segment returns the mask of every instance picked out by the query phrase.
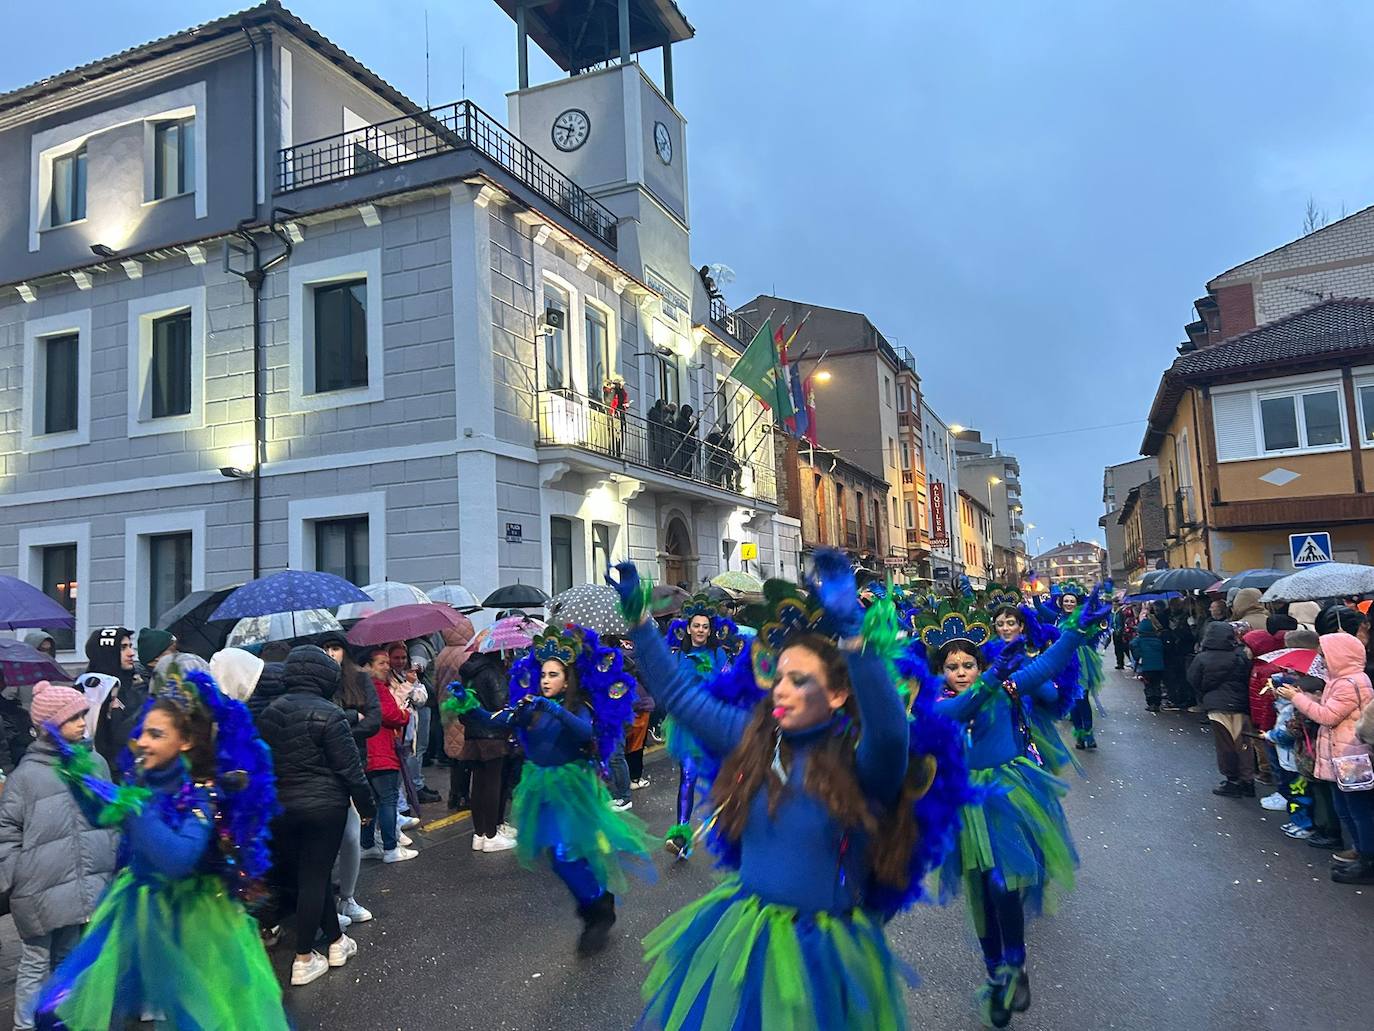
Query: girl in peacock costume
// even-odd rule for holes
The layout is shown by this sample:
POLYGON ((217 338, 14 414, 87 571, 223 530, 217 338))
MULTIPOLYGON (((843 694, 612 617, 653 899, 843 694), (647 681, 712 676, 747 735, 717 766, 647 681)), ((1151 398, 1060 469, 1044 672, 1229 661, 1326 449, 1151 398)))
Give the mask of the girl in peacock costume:
POLYGON ((454 684, 445 710, 454 715, 470 714, 481 721, 517 733, 528 759, 512 800, 512 820, 519 829, 516 853, 523 866, 530 867, 543 856, 576 900, 583 927, 578 943, 579 954, 588 955, 604 949, 616 918, 615 895, 627 889, 626 869, 651 880, 650 838, 644 824, 633 815, 615 811, 603 779, 619 735, 631 720, 636 682, 625 670, 620 650, 602 645, 595 631, 569 624, 563 631, 551 627, 536 639, 511 668, 510 706, 494 714, 482 709, 475 695, 454 684))
MULTIPOLYGON (((681 657, 681 663, 703 683, 726 671, 743 647, 743 641, 733 620, 726 616, 704 594, 697 594, 684 604, 679 617, 670 623, 666 634, 670 649, 681 657)), ((670 754, 679 761, 679 782, 676 806, 676 822, 665 835, 665 847, 680 860, 685 860, 691 855, 694 837, 691 821, 698 791, 708 788, 716 772, 707 755, 689 732, 670 716, 665 721, 665 741, 670 754)))
POLYGON ((944 696, 935 711, 965 726, 969 776, 982 797, 963 808, 957 849, 946 860, 939 876, 942 901, 964 892, 989 976, 976 995, 982 1020, 993 1027, 1006 1027, 1012 1014, 1030 1008, 1030 989, 1025 967, 1025 913, 1053 912, 1059 898, 1072 889, 1077 858, 1060 802, 1068 787, 1038 762, 1026 713, 1037 706, 1054 712, 1061 700, 1051 676, 1068 662, 1088 635, 1083 629, 1108 613, 1094 598, 1063 624, 1060 638, 1029 662, 1023 651, 1003 647, 991 666, 984 649, 991 635, 987 614, 966 606, 945 605, 924 615, 918 642, 928 665, 943 682, 944 696))
POLYGON ((269 865, 268 826, 276 805, 271 759, 243 703, 224 697, 207 671, 182 672, 175 666, 153 678, 150 695, 123 756, 124 781, 117 787, 96 774, 84 744, 64 748, 60 771, 94 824, 123 827, 122 868, 95 911, 80 944, 57 969, 39 997, 37 1023, 40 1028, 98 1031, 145 1019, 179 1031, 225 1031, 288 1028, 280 989, 245 903, 261 896, 261 882, 269 865))
POLYGON ((714 811, 707 842, 730 873, 711 892, 672 916, 646 938, 646 959, 652 966, 643 989, 646 1005, 639 1027, 667 1031, 900 1031, 908 1026, 902 987, 912 974, 890 951, 884 931, 886 919, 922 896, 921 879, 951 847, 959 808, 971 799, 957 727, 935 715, 928 691, 901 693, 895 683, 906 685, 895 610, 889 601, 878 600, 863 612, 848 559, 836 552, 818 552, 809 598, 781 580, 764 584, 767 613, 750 648, 726 673, 705 684, 674 657, 648 619, 650 589, 630 563, 619 564, 618 588, 641 670, 655 678, 655 694, 720 767, 710 794, 714 811))
MULTIPOLYGON (((1098 648, 1102 641, 1109 633, 1109 629, 1104 629, 1084 640, 1080 645, 1076 657, 1078 694, 1070 710, 1076 749, 1096 750, 1097 746, 1094 730, 1093 704, 1101 708, 1097 697, 1104 680, 1103 667, 1098 648)), ((1073 619, 1074 613, 1090 592, 1075 580, 1052 585, 1048 605, 1059 627, 1073 619)))

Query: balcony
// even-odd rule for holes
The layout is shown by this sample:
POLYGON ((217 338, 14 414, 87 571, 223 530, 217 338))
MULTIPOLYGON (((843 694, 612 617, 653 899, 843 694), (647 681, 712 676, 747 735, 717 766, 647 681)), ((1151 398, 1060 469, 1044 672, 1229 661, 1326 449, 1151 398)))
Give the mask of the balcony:
POLYGON ((901 475, 902 477, 902 484, 905 486, 909 486, 913 484, 913 474, 911 470, 903 470, 901 475))
POLYGON ((846 546, 850 549, 857 549, 859 541, 857 522, 854 520, 847 520, 846 525, 846 546))
POLYGON ((898 417, 899 426, 904 428, 919 429, 920 425, 918 413, 908 410, 899 412, 898 417))
POLYGON ((721 295, 715 295, 710 298, 710 319, 715 326, 746 345, 750 343, 759 329, 730 309, 721 295))
POLYGON ((538 394, 538 444, 543 447, 565 447, 591 453, 664 475, 772 504, 777 503, 776 480, 772 466, 753 459, 739 448, 728 450, 709 444, 694 436, 687 438, 658 425, 652 427, 645 419, 629 414, 612 415, 600 401, 569 391, 543 391, 538 394))
POLYGON ((468 147, 482 154, 610 248, 617 246, 617 220, 615 215, 470 101, 459 101, 414 115, 408 115, 279 150, 276 192, 283 193, 361 175, 468 147))

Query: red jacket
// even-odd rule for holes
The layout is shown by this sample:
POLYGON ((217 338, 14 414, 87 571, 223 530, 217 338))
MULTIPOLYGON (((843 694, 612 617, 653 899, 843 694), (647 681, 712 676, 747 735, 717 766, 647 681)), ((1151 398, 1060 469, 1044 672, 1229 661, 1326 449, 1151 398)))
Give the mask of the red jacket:
POLYGON ((1273 728, 1277 719, 1273 694, 1260 694, 1271 675, 1282 671, 1282 667, 1259 661, 1259 656, 1285 647, 1282 636, 1271 634, 1264 630, 1251 630, 1244 635, 1243 641, 1255 656, 1249 680, 1249 707, 1251 719, 1256 732, 1262 733, 1273 728))
POLYGON ((397 703, 388 685, 374 679, 373 684, 379 699, 381 711, 381 728, 367 740, 367 772, 399 771, 401 767, 396 745, 397 740, 409 721, 409 713, 397 703))

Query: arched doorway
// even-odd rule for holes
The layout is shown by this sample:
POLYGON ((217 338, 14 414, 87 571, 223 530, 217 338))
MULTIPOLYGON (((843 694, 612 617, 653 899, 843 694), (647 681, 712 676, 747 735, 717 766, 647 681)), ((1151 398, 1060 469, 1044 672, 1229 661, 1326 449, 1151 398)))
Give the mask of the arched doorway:
POLYGON ((661 555, 663 582, 671 585, 686 584, 690 590, 692 586, 692 568, 694 553, 690 533, 683 519, 675 516, 669 520, 664 536, 664 549, 661 555))

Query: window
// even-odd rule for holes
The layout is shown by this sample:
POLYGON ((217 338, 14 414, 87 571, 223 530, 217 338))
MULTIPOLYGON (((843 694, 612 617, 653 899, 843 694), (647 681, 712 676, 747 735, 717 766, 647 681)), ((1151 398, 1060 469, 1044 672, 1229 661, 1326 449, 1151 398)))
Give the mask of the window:
POLYGON ((904 384, 899 383, 897 393, 897 403, 898 411, 904 413, 908 411, 908 404, 909 388, 904 384))
POLYGON ((1264 451, 1273 451, 1343 444, 1343 435, 1339 397, 1335 390, 1302 394, 1261 398, 1260 403, 1261 425, 1264 451))
POLYGON ((369 520, 367 516, 351 516, 342 518, 315 520, 314 525, 315 551, 315 569, 340 576, 359 586, 370 583, 369 540, 369 520))
MULTIPOLYGON (((187 310, 152 320, 152 346, 150 372, 151 400, 151 415, 154 419, 191 413, 192 374, 191 312, 187 310)), ((155 616, 162 610, 153 610, 155 616)))
POLYGON ((545 389, 553 391, 574 389, 570 374, 568 354, 568 322, 570 305, 568 292, 550 283, 545 284, 545 312, 547 324, 543 338, 544 342, 543 362, 545 371, 544 380, 545 389))
POLYGON ((1363 385, 1358 388, 1358 400, 1363 428, 1363 441, 1368 442, 1374 441, 1374 385, 1363 385))
POLYGON ((1222 461, 1246 460, 1276 453, 1337 448, 1345 445, 1345 416, 1339 385, 1326 381, 1294 384, 1292 380, 1273 384, 1268 390, 1262 387, 1245 390, 1222 391, 1212 394, 1213 421, 1218 459, 1222 461))
POLYGON ((892 438, 888 438, 888 453, 889 465, 896 467, 898 462, 897 452, 895 442, 892 438))
POLYGON ((884 398, 885 405, 892 406, 892 384, 890 378, 883 376, 884 398))
POLYGON ((193 192, 195 179, 194 148, 195 124, 192 118, 157 123, 154 129, 154 180, 153 199, 163 199, 193 192))
POLYGON ((610 565, 610 527, 604 524, 592 524, 592 577, 593 581, 603 575, 610 565))
POLYGON ((148 568, 149 602, 148 612, 151 622, 155 623, 165 613, 187 596, 192 591, 192 534, 188 532, 154 536, 148 539, 148 568))
MULTIPOLYGON (((53 545, 41 548, 41 585, 45 594, 75 617, 78 590, 77 573, 77 544, 72 543, 53 545)), ((54 628, 47 631, 52 635, 59 650, 72 650, 75 646, 75 633, 72 629, 54 628)))
POLYGON ((611 371, 609 345, 608 320, 606 313, 593 305, 586 303, 584 321, 587 385, 586 393, 591 397, 600 398, 602 387, 611 371))
POLYGON ((368 386, 367 312, 366 279, 316 286, 313 291, 314 313, 314 354, 315 392, 322 393, 368 386))
POLYGON ((910 469, 910 447, 908 442, 904 440, 901 444, 901 466, 903 470, 910 469))
POLYGON ((570 588, 573 584, 572 524, 570 519, 561 517, 550 517, 550 551, 552 580, 551 593, 555 595, 570 588))
POLYGON ((52 186, 50 220, 52 227, 83 220, 86 216, 87 153, 84 146, 76 151, 53 159, 52 168, 52 186))
POLYGON ((74 333, 46 338, 43 342, 43 401, 42 434, 72 433, 78 429, 79 415, 79 335, 74 333))
MULTIPOLYGON (((670 357, 658 355, 658 396, 668 403, 678 403, 679 397, 679 377, 680 373, 678 356, 675 354, 670 357)), ((747 401, 741 397, 741 406, 746 405, 747 401)))
POLYGON ((911 501, 907 500, 905 504, 906 526, 913 528, 917 526, 914 516, 913 505, 911 501))

